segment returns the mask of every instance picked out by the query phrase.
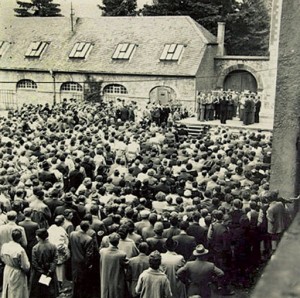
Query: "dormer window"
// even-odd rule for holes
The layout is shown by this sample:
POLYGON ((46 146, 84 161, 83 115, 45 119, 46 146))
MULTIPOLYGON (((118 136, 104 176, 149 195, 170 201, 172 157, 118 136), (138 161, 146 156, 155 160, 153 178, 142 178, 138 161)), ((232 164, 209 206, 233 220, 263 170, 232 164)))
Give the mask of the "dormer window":
POLYGON ((37 58, 41 57, 42 54, 45 50, 48 45, 48 43, 46 42, 38 42, 34 41, 36 42, 32 42, 26 52, 25 57, 32 58, 37 58))
POLYGON ((117 60, 129 60, 133 53, 133 52, 137 45, 136 44, 126 43, 121 43, 120 45, 119 43, 112 57, 112 59, 117 60))
POLYGON ((166 44, 164 47, 162 54, 160 58, 161 61, 177 61, 179 60, 181 56, 183 51, 184 45, 180 44, 166 44))
POLYGON ((88 42, 77 42, 74 46, 70 54, 69 53, 69 58, 76 59, 83 59, 87 58, 88 55, 92 48, 92 43, 88 42))
POLYGON ((9 46, 9 42, 5 41, 0 41, 0 57, 2 57, 5 53, 7 50, 9 46))

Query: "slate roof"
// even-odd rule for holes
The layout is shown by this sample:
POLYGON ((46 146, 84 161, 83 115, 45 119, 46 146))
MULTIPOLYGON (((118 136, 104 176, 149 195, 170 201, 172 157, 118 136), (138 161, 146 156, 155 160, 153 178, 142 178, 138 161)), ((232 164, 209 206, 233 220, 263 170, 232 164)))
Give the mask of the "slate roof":
POLYGON ((0 69, 20 69, 49 70, 75 72, 91 72, 113 74, 125 74, 191 76, 196 75, 198 69, 205 51, 207 44, 216 44, 216 37, 187 16, 159 16, 155 17, 100 17, 96 19, 88 18, 80 18, 76 20, 75 31, 71 32, 70 19, 62 17, 52 18, 15 18, 11 24, 0 24, 0 41, 8 41, 12 43, 4 56, 0 58, 0 69), (164 62, 159 59, 162 53, 164 45, 169 43, 186 44, 180 62, 164 62), (129 61, 118 61, 111 59, 118 43, 133 43, 138 45, 133 55, 129 61), (69 59, 69 55, 76 42, 92 42, 94 45, 86 60, 79 60, 69 59), (50 43, 40 58, 25 58, 25 53, 32 41, 45 41, 50 43))

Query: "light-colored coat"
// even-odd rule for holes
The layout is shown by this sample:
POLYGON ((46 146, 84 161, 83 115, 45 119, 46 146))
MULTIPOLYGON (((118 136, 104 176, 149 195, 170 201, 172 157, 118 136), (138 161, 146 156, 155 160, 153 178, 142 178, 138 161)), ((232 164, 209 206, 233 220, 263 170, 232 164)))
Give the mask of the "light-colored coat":
POLYGON ((110 247, 100 249, 100 283, 101 287, 100 294, 100 298, 121 298, 126 297, 126 293, 127 291, 126 287, 125 272, 125 266, 127 262, 126 253, 114 246, 108 246, 110 247))
POLYGON ((168 278, 170 283, 171 289, 173 295, 172 298, 185 298, 186 296, 185 285, 179 280, 178 279, 176 274, 177 270, 183 266, 184 266, 185 262, 184 257, 180 255, 175 252, 167 251, 166 253, 162 253, 161 256, 162 257, 161 266, 163 269, 168 278))
POLYGON ((172 291, 171 293, 170 283, 166 275, 162 271, 149 268, 142 273, 139 278, 138 281, 136 288, 136 292, 139 293, 141 298, 168 298, 172 297, 172 291))
POLYGON ((1 251, 1 258, 5 265, 4 273, 3 278, 3 288, 2 297, 9 298, 28 298, 28 294, 27 277, 25 272, 29 270, 30 264, 28 258, 24 249, 21 245, 13 241, 3 244, 1 251))
POLYGON ((269 207, 267 210, 268 230, 269 235, 270 234, 279 234, 283 232, 285 230, 286 226, 286 211, 284 206, 282 202, 275 202, 275 201, 270 203, 269 207))

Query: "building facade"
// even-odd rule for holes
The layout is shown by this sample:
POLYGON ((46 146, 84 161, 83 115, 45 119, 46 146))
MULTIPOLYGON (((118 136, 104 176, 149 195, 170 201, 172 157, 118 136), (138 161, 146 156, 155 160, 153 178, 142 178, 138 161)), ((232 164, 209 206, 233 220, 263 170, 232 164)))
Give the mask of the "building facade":
POLYGON ((100 84, 98 91, 104 100, 115 100, 119 98, 130 101, 136 101, 138 105, 145 106, 148 101, 163 104, 179 104, 194 112, 196 105, 196 96, 199 91, 209 91, 219 89, 230 89, 240 91, 246 89, 262 93, 263 111, 267 114, 272 113, 274 100, 271 96, 271 89, 275 83, 269 72, 269 57, 224 56, 224 23, 219 24, 218 38, 214 36, 188 16, 161 16, 159 17, 119 17, 79 18, 71 24, 69 18, 15 18, 11 24, 3 24, 0 33, 0 108, 5 109, 17 107, 25 103, 52 103, 59 102, 66 98, 75 98, 81 101, 90 88, 91 82, 100 84))

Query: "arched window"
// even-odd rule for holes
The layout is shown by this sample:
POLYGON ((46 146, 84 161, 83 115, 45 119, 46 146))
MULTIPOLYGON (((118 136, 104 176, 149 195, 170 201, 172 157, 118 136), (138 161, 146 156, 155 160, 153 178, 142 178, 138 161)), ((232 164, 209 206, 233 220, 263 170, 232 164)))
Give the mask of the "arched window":
POLYGON ((126 94, 128 93, 127 89, 123 86, 119 84, 112 84, 105 86, 104 91, 104 93, 117 94, 126 94))
POLYGON ((61 91, 62 91, 81 92, 83 91, 83 87, 78 83, 74 82, 66 82, 61 85, 61 91))
POLYGON ((22 80, 21 79, 18 83, 17 81, 17 89, 37 89, 37 85, 34 81, 26 79, 22 80))

